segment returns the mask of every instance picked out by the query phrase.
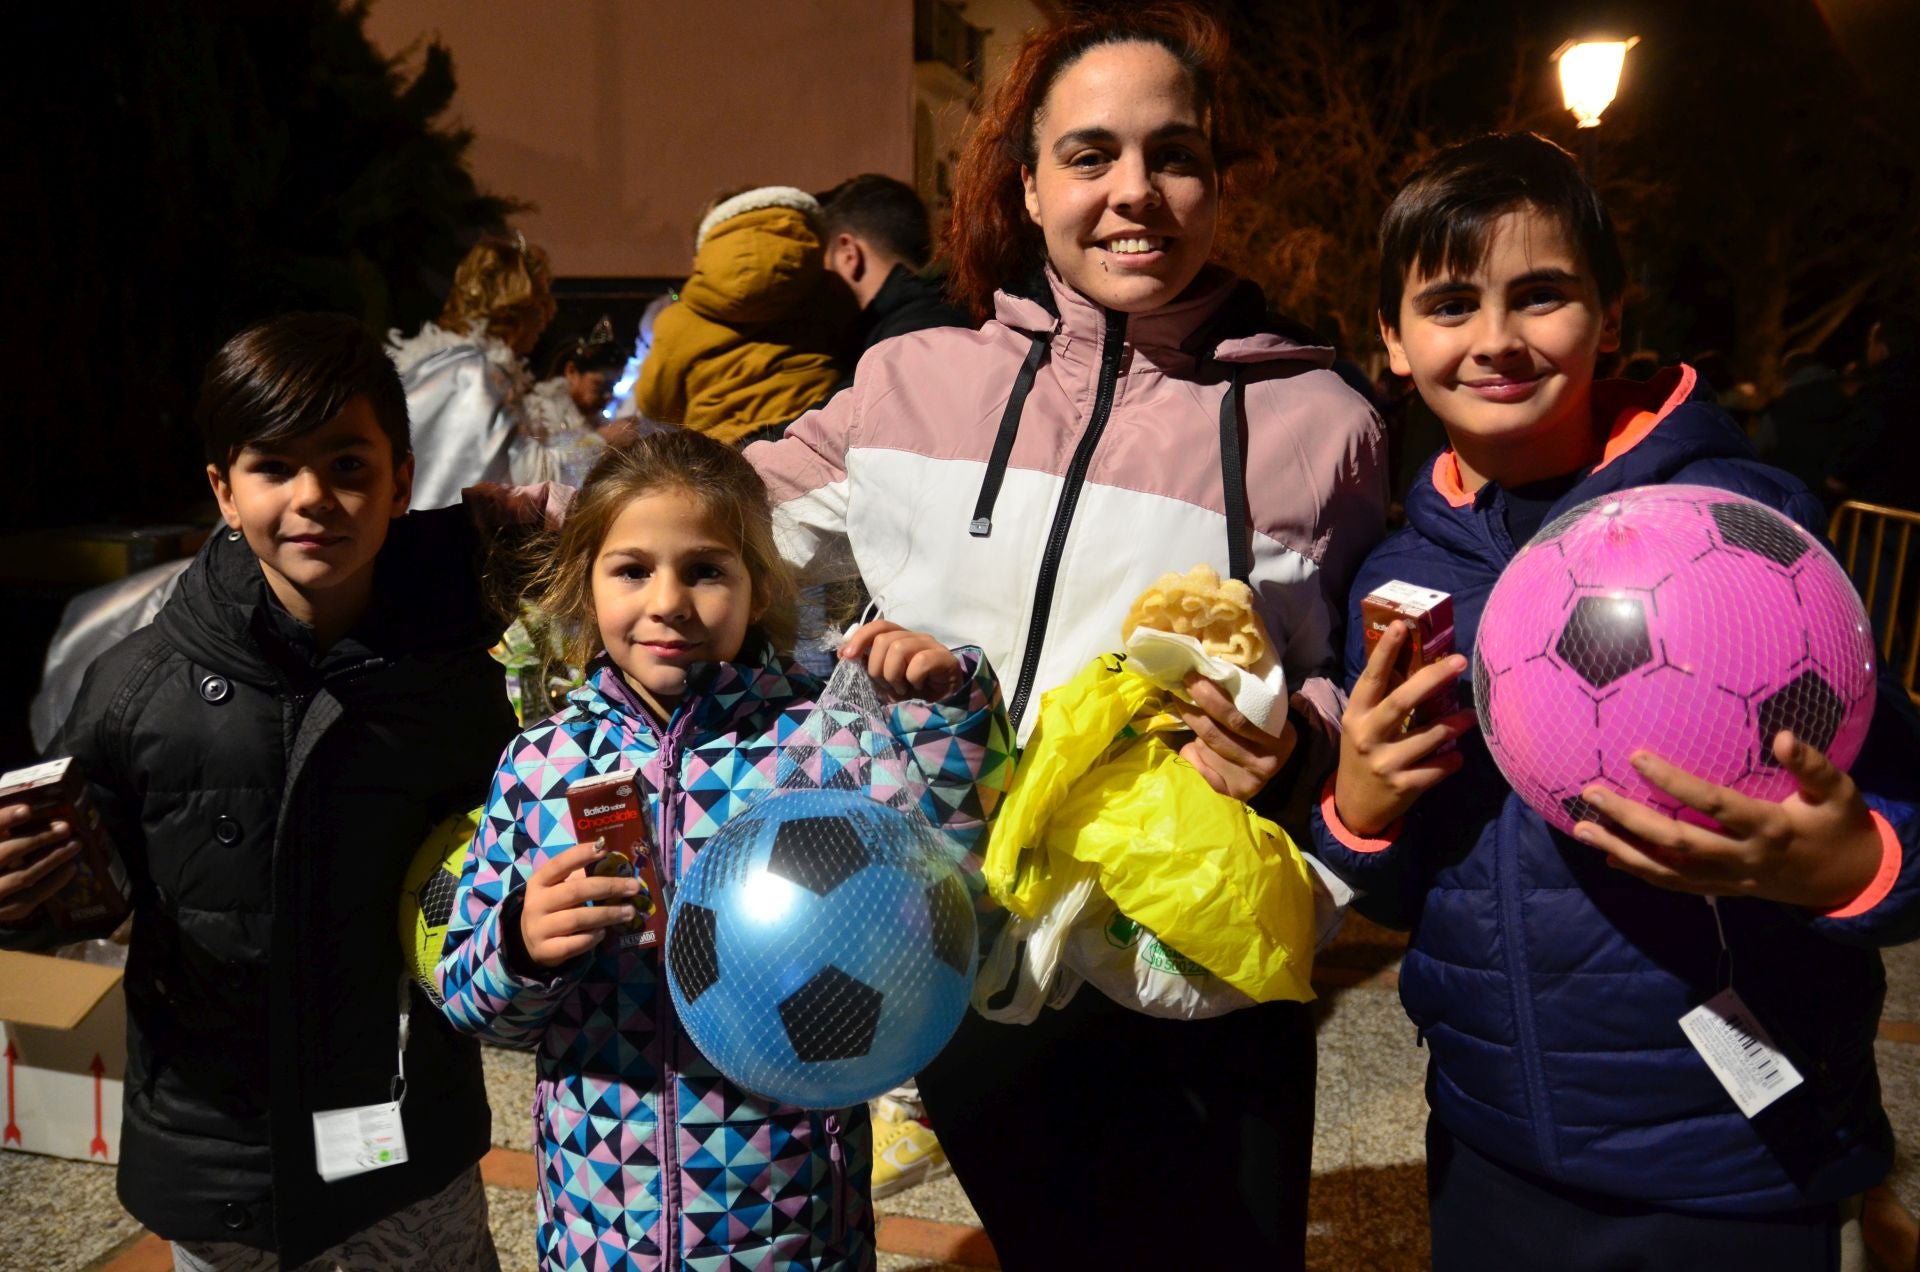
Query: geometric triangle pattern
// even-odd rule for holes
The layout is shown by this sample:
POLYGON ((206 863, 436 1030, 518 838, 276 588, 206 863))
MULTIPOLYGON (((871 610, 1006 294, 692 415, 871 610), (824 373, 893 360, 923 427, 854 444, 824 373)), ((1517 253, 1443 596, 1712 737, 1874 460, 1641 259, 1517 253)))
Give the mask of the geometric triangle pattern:
POLYGON ((1011 779, 1014 751, 996 680, 977 650, 962 650, 965 687, 943 703, 903 702, 885 710, 891 741, 911 771, 887 777, 852 719, 807 737, 821 681, 774 659, 709 667, 668 722, 653 720, 603 654, 560 714, 523 730, 503 752, 463 873, 437 974, 449 1018, 464 1031, 539 1050, 535 1118, 540 1185, 536 1244, 541 1268, 566 1272, 636 1272, 667 1267, 698 1270, 871 1268, 875 1259, 870 1201, 871 1137, 865 1107, 823 1114, 769 1103, 729 1082, 688 1040, 672 1007, 658 951, 609 942, 557 970, 532 965, 517 937, 521 896, 533 870, 577 841, 564 792, 581 777, 632 769, 642 786, 667 888, 726 821, 771 792, 782 769, 813 772, 881 798, 911 799, 943 835, 977 905, 982 904, 981 857, 986 821, 1011 779))

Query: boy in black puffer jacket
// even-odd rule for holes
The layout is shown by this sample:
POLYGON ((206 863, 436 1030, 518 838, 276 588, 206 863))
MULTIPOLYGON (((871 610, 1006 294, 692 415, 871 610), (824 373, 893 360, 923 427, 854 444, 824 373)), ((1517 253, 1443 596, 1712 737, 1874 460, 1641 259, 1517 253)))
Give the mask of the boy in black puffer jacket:
MULTIPOLYGON (((498 634, 476 583, 481 541, 465 506, 406 516, 412 469, 405 398, 378 337, 344 316, 290 315, 234 336, 209 366, 198 410, 212 484, 229 528, 207 542, 158 618, 95 663, 52 754, 77 756, 131 879, 134 917, 126 986, 129 1025, 119 1197, 137 1219, 173 1242, 179 1269, 351 1264, 456 1268, 497 1267, 477 1165, 491 1139, 479 1054, 404 977, 395 932, 400 883, 415 849, 438 819, 474 804, 515 721, 488 649, 498 634), (373 1169, 318 1156, 316 1114, 383 1106, 399 1098, 404 1160, 373 1169)), ((26 922, 71 872, 65 827, 33 827, 17 807, 0 808, 0 923, 26 922)))

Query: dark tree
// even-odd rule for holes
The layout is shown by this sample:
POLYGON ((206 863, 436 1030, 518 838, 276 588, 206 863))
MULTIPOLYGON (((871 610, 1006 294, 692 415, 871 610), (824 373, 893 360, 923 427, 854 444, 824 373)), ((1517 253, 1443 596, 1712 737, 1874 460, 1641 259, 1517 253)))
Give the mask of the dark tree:
POLYGON ((1434 148, 1431 93, 1450 60, 1441 48, 1451 3, 1400 4, 1392 22, 1381 22, 1383 6, 1352 5, 1338 0, 1303 0, 1281 12, 1267 3, 1240 4, 1232 13, 1235 59, 1259 135, 1272 156, 1272 171, 1264 186, 1241 191, 1226 207, 1220 238, 1224 256, 1262 285, 1273 305, 1343 343, 1370 345, 1373 309, 1375 228, 1397 185, 1434 148))
POLYGON ((207 496, 189 415, 199 370, 218 343, 249 322, 293 307, 355 312, 374 324, 412 326, 437 312, 450 270, 476 231, 496 223, 514 205, 478 192, 462 161, 470 136, 439 121, 454 92, 453 67, 446 49, 432 43, 402 59, 385 59, 364 35, 365 4, 317 0, 229 3, 163 2, 40 6, 12 15, 15 55, 8 86, 11 247, 6 290, 14 319, 15 376, 7 391, 7 470, 15 485, 0 524, 22 526, 175 518, 207 496))
POLYGON ((1638 0, 1492 0, 1471 6, 1448 0, 1235 0, 1224 8, 1249 100, 1275 158, 1272 181, 1229 202, 1222 228, 1222 249, 1284 309, 1362 357, 1378 347, 1374 333, 1375 235, 1379 218, 1400 182, 1438 146, 1494 128, 1531 128, 1593 157, 1595 175, 1621 229, 1632 274, 1627 332, 1672 359, 1720 349, 1736 377, 1775 391, 1785 356, 1818 346, 1865 301, 1897 305, 1920 292, 1920 218, 1915 215, 1920 132, 1910 112, 1913 77, 1886 69, 1912 65, 1920 19, 1861 21, 1844 47, 1812 0, 1696 0, 1684 6, 1638 0), (1561 105, 1551 53, 1564 39, 1604 31, 1643 36, 1598 136, 1580 137, 1561 105))
POLYGON ((1642 166, 1660 165, 1669 198, 1668 214, 1648 221, 1642 236, 1655 277, 1690 260, 1704 267, 1722 301, 1721 331, 1693 329, 1691 344, 1714 344, 1728 354, 1734 378, 1752 382, 1768 397, 1779 391, 1784 358, 1822 345, 1868 296, 1909 294, 1920 273, 1920 217, 1916 217, 1916 120, 1902 116, 1896 100, 1876 90, 1809 0, 1698 0, 1689 6, 1650 7, 1631 92, 1602 130, 1602 145, 1628 152, 1642 166))

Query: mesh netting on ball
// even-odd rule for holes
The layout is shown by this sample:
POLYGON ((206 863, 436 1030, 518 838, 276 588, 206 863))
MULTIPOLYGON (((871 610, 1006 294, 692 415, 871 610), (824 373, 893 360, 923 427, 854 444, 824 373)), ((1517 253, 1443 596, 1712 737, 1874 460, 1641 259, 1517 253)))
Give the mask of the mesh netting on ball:
POLYGON ((702 849, 675 895, 666 942, 672 1000, 691 1039, 737 1085, 782 1103, 813 1108, 841 1108, 877 1096, 916 1073, 946 1044, 967 1007, 974 969, 977 930, 967 889, 932 827, 916 813, 890 807, 856 791, 826 789, 779 792, 727 823, 702 849))
POLYGON ((1472 678, 1481 731, 1504 776, 1527 803, 1563 832, 1596 815, 1579 793, 1594 783, 1700 825, 1711 822, 1645 782, 1628 761, 1644 749, 1714 783, 1772 802, 1792 794, 1796 784, 1771 755, 1774 735, 1786 729, 1845 768, 1858 756, 1874 708, 1875 664, 1871 627, 1852 585, 1830 553, 1792 521, 1758 502, 1715 488, 1676 485, 1632 489, 1586 502, 1550 522, 1507 566, 1486 602, 1475 640, 1472 678))

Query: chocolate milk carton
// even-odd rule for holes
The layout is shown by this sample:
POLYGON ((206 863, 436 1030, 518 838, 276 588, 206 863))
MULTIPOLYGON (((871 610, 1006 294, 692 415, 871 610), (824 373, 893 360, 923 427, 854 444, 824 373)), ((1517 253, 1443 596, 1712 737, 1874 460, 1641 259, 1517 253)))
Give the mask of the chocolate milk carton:
MULTIPOLYGON (((1390 670, 1387 688, 1389 693, 1413 673, 1453 653, 1453 615, 1450 595, 1397 580, 1382 585, 1363 599, 1361 609, 1365 648, 1369 658, 1382 635, 1395 620, 1406 622, 1409 636, 1390 670)), ((1402 723, 1402 733, 1414 732, 1457 711, 1455 684, 1451 681, 1416 706, 1402 723)))
POLYGON ((41 912, 59 931, 70 932, 116 926, 129 912, 127 880, 90 797, 83 773, 70 756, 0 774, 0 805, 27 801, 37 813, 36 822, 26 829, 36 834, 55 821, 67 821, 80 845, 74 879, 42 905, 41 912))
POLYGON ((657 947, 664 943, 666 914, 659 887, 657 867, 647 824, 644 796, 632 769, 590 777, 571 786, 566 794, 577 843, 602 842, 608 854, 592 868, 595 875, 632 875, 641 881, 641 891, 631 900, 636 913, 620 936, 621 945, 657 947))

